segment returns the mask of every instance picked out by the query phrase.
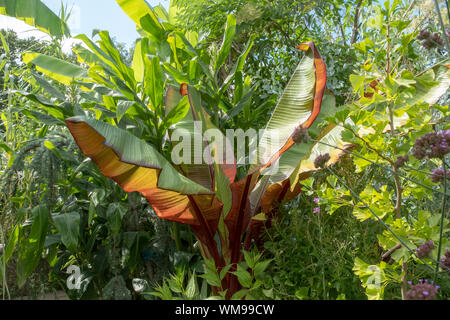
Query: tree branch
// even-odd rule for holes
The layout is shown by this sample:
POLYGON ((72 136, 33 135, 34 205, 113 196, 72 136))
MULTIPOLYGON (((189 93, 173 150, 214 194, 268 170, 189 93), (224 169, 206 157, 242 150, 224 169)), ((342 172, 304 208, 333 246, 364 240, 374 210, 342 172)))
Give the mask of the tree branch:
POLYGON ((358 31, 359 19, 360 11, 362 3, 362 0, 359 0, 356 7, 352 30, 351 42, 350 43, 351 45, 355 43, 358 35, 358 31))

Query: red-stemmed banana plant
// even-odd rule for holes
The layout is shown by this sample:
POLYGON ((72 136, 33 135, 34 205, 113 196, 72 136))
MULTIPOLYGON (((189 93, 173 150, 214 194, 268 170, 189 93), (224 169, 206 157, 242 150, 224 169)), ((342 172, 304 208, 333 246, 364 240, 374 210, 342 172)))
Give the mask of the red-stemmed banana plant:
MULTIPOLYGON (((202 255, 207 259, 212 259, 219 270, 230 265, 232 272, 243 258, 242 251, 260 239, 263 224, 269 223, 281 202, 294 199, 301 189, 299 181, 311 168, 302 169, 300 163, 312 156, 313 144, 296 144, 295 135, 301 128, 308 129, 313 136, 320 137, 327 135, 316 123, 318 118, 333 114, 335 108, 333 96, 325 93, 326 79, 325 64, 313 42, 301 44, 298 48, 305 53, 280 98, 265 129, 259 138, 256 153, 257 162, 252 164, 244 178, 237 179, 237 159, 234 144, 222 130, 218 118, 238 113, 225 97, 236 77, 242 77, 245 59, 253 45, 251 39, 226 78, 218 82, 218 75, 229 54, 236 29, 236 18, 228 16, 222 45, 214 60, 199 53, 192 41, 197 42, 196 38, 171 24, 172 12, 167 13, 161 8, 156 12, 142 0, 116 0, 122 8, 136 24, 142 36, 137 42, 132 67, 124 64, 108 33, 104 31, 98 33, 100 40, 95 43, 83 34, 76 37, 86 45, 74 49, 80 66, 38 53, 27 53, 23 55, 24 62, 35 66, 37 71, 65 85, 77 84, 82 90, 82 101, 71 103, 48 102, 34 94, 21 93, 42 106, 58 122, 64 121, 82 152, 94 161, 104 175, 114 180, 127 192, 139 192, 145 197, 160 218, 190 225, 199 242, 202 255), (182 143, 171 138, 178 129, 184 131, 192 142, 200 135, 202 161, 175 162, 172 153, 182 143), (232 155, 223 162, 218 160, 217 152, 232 149, 232 155), (268 219, 265 223, 252 218, 265 212, 268 219), (209 139, 206 134, 208 130, 216 130, 215 140, 209 139)), ((54 16, 48 13, 49 19, 30 19, 32 12, 8 9, 7 14, 23 18, 27 22, 49 32, 55 29, 54 16)), ((224 290, 228 299, 241 288, 238 280, 230 271, 222 280, 221 288, 213 287, 214 291, 224 290)), ((0 1, 0 8, 7 6, 0 1)))
MULTIPOLYGON (((207 259, 213 259, 219 271, 226 265, 239 263, 242 258, 243 243, 249 243, 260 236, 257 222, 252 224, 252 217, 261 212, 261 207, 273 209, 273 204, 295 197, 301 189, 297 186, 291 189, 289 180, 276 181, 276 175, 265 173, 281 161, 284 154, 295 146, 294 137, 296 130, 310 127, 320 112, 326 84, 326 67, 312 41, 299 46, 305 53, 295 72, 283 93, 262 136, 257 151, 261 153, 274 150, 265 161, 251 167, 247 176, 235 182, 236 170, 236 160, 231 156, 231 162, 221 163, 214 159, 213 152, 209 152, 212 161, 199 164, 184 163, 176 165, 160 153, 151 145, 124 130, 101 121, 82 116, 73 117, 66 120, 67 126, 83 153, 96 163, 104 175, 113 179, 127 192, 139 192, 146 198, 160 218, 190 225, 201 245, 202 253, 207 259), (278 139, 271 139, 271 135, 276 135, 278 139), (277 188, 277 182, 281 182, 281 188, 277 188)), ((190 85, 182 84, 178 91, 170 86, 165 98, 167 110, 183 102, 183 96, 187 97, 189 112, 180 123, 190 135, 199 125, 202 135, 206 130, 215 128, 203 106, 200 92, 190 85)), ((240 289, 237 278, 230 273, 223 280, 222 289, 227 289, 228 297, 240 289)), ((202 137, 203 148, 217 151, 217 143, 202 137)), ((277 172, 282 175, 291 174, 287 172, 277 172)))
MULTIPOLYGON (((252 46, 251 39, 226 77, 219 81, 218 76, 230 52, 236 29, 236 18, 228 16, 222 45, 214 59, 201 54, 196 47, 197 35, 179 29, 172 23, 177 10, 153 9, 143 0, 115 0, 136 24, 142 38, 137 40, 132 67, 124 64, 108 33, 104 31, 98 33, 100 40, 95 43, 85 35, 76 36, 86 45, 74 49, 80 66, 38 53, 27 53, 23 55, 24 62, 35 66, 37 71, 65 85, 75 84, 82 88, 81 101, 75 102, 45 100, 35 94, 20 93, 43 107, 54 124, 65 123, 83 153, 94 161, 104 175, 114 180, 127 192, 139 192, 145 197, 160 218, 190 225, 199 242, 202 254, 207 260, 212 259, 219 271, 230 266, 232 272, 243 258, 243 250, 249 250, 254 242, 260 242, 263 229, 277 213, 280 203, 294 199, 301 190, 300 181, 316 168, 312 164, 318 155, 327 153, 331 156, 328 164, 334 163, 349 145, 341 140, 342 123, 352 123, 351 118, 323 121, 336 113, 334 96, 326 91, 326 65, 312 41, 297 47, 305 53, 279 100, 260 138, 256 153, 257 162, 252 164, 243 178, 237 179, 237 156, 233 141, 221 129, 219 120, 238 114, 243 104, 227 101, 226 92, 242 83, 244 61, 252 46), (178 129, 184 132, 189 141, 200 141, 201 161, 192 161, 192 154, 185 162, 174 161, 173 151, 184 143, 173 138, 178 129), (224 163, 216 156, 224 150, 232 149, 232 154, 224 163), (298 134, 306 130, 313 139, 299 143, 298 134), (216 130, 215 140, 209 139, 207 130, 216 130), (266 221, 260 220, 261 213, 266 221)), ((26 0, 31 6, 20 6, 22 1, 0 0, 0 13, 19 18, 59 39, 70 35, 67 26, 39 0, 26 0)), ((448 88, 448 67, 436 66, 431 74, 439 85, 430 89, 419 83, 413 86, 416 92, 409 104, 423 101, 434 103, 448 88)), ((226 297, 230 299, 240 288, 239 279, 230 272, 222 279, 221 288, 213 287, 215 293, 226 291, 226 297)), ((184 150, 189 154, 198 147, 194 145, 184 150)))

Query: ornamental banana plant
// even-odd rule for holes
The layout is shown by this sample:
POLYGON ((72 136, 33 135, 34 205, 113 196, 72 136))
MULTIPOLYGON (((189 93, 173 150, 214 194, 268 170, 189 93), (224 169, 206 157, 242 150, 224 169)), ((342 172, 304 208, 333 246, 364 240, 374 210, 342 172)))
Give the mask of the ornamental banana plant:
MULTIPOLYGON (((208 259, 213 259, 219 271, 227 265, 240 263, 242 254, 243 235, 247 233, 247 242, 259 235, 249 231, 252 219, 259 212, 263 198, 265 204, 294 197, 299 190, 298 188, 288 194, 284 191, 275 197, 273 190, 275 180, 264 172, 280 160, 283 155, 295 145, 293 138, 295 131, 302 126, 310 127, 319 114, 325 89, 326 75, 325 65, 312 41, 298 47, 306 52, 281 97, 265 130, 278 138, 275 142, 267 133, 263 134, 257 153, 264 153, 274 149, 266 161, 252 167, 244 179, 236 180, 236 161, 234 156, 228 157, 226 163, 221 163, 216 156, 220 149, 229 149, 231 142, 217 128, 203 106, 201 93, 194 86, 184 83, 176 90, 172 85, 168 88, 165 99, 165 112, 169 114, 175 109, 187 109, 182 120, 172 126, 172 130, 183 128, 194 141, 196 132, 200 134, 200 142, 206 155, 204 163, 188 162, 178 164, 174 163, 173 157, 167 158, 155 146, 120 128, 102 121, 85 116, 77 116, 66 119, 66 124, 82 152, 96 163, 104 175, 113 179, 127 192, 139 192, 146 198, 160 218, 190 225, 200 244, 202 254, 208 259), (219 131, 219 138, 212 141, 205 137, 206 131, 212 129, 219 131), (225 145, 218 143, 219 140, 225 141, 225 145)), ((228 296, 240 289, 237 278, 230 273, 222 279, 222 289, 228 289, 228 296)), ((326 98, 329 109, 335 108, 331 97, 326 98)), ((163 98, 152 96, 153 101, 163 98)))
MULTIPOLYGON (((83 34, 76 37, 86 44, 75 49, 80 65, 76 65, 43 54, 27 53, 23 55, 24 62, 35 66, 37 71, 65 85, 79 84, 84 99, 76 102, 49 102, 35 94, 21 93, 31 100, 41 105, 57 123, 64 121, 82 152, 94 161, 104 175, 114 180, 127 192, 139 192, 146 198, 160 218, 190 225, 199 242, 202 253, 206 259, 213 259, 219 271, 227 265, 233 264, 231 271, 242 258, 243 236, 247 234, 247 242, 259 236, 250 229, 252 218, 260 213, 261 203, 284 201, 283 195, 272 196, 276 177, 266 173, 283 160, 283 155, 295 145, 293 135, 298 127, 310 127, 320 112, 326 84, 326 67, 313 41, 298 46, 305 53, 281 97, 261 137, 256 153, 258 158, 266 159, 253 165, 242 179, 237 179, 237 164, 234 143, 221 129, 222 121, 239 113, 226 96, 234 82, 235 92, 242 81, 243 65, 252 45, 251 38, 245 49, 237 58, 228 75, 220 80, 218 75, 231 51, 231 43, 236 31, 236 19, 232 16, 228 17, 222 45, 216 57, 208 57, 196 48, 196 37, 173 26, 170 22, 174 14, 150 8, 145 1, 116 1, 136 24, 142 38, 137 41, 133 64, 129 66, 122 62, 119 54, 107 32, 98 32, 100 40, 96 43, 83 34), (169 138, 178 130, 184 130, 193 141, 200 137, 202 161, 175 162, 172 153, 181 143, 169 138), (233 150, 224 163, 218 160, 217 154, 227 150, 233 150), (206 133, 211 130, 216 130, 215 140, 208 139, 206 133)), ((222 279, 221 290, 227 289, 228 298, 241 288, 236 276, 229 272, 222 279)), ((325 99, 330 110, 335 107, 329 94, 325 99)), ((298 188, 285 196, 292 198, 299 192, 298 188)), ((233 100, 239 110, 239 100, 233 100)), ((286 175, 282 168, 278 175, 286 175)))
MULTIPOLYGON (((331 153, 330 165, 337 161, 342 151, 325 145, 333 145, 344 149, 350 146, 341 141, 343 126, 331 120, 336 115, 335 100, 331 93, 326 91, 326 66, 313 42, 302 44, 297 48, 303 52, 303 56, 260 137, 255 153, 256 160, 243 176, 236 173, 241 159, 234 144, 235 137, 228 134, 222 124, 242 111, 242 106, 252 100, 248 95, 242 96, 243 65, 252 45, 251 39, 226 76, 221 80, 219 74, 231 52, 231 43, 236 32, 236 19, 232 16, 228 17, 222 44, 216 57, 211 57, 198 46, 200 36, 177 28, 174 24, 176 8, 172 4, 168 13, 161 7, 150 8, 144 0, 116 0, 120 6, 135 23, 141 36, 137 41, 132 66, 124 64, 107 31, 98 32, 100 40, 95 42, 84 35, 77 36, 86 46, 74 48, 79 64, 73 64, 40 54, 27 53, 22 56, 24 61, 46 76, 66 85, 76 85, 81 88, 80 101, 71 101, 55 96, 55 101, 49 102, 34 94, 20 93, 43 107, 56 124, 65 123, 83 153, 94 161, 104 175, 114 180, 127 192, 139 192, 145 197, 160 218, 190 225, 198 240, 203 257, 213 260, 219 272, 231 265, 230 271, 235 271, 236 266, 243 258, 242 249, 248 250, 253 242, 260 239, 262 228, 276 213, 280 203, 291 200, 301 192, 301 181, 315 168, 311 165, 318 154, 331 153), (308 127, 309 135, 315 139, 308 143, 296 144, 296 131, 308 127), (219 155, 230 150, 232 154, 222 161, 219 155), (173 156, 175 150, 183 150, 178 158, 173 156), (183 141, 173 138, 181 131, 183 141), (261 222, 261 212, 267 220, 261 222), (186 141, 194 142, 183 148, 186 141)), ((212 287, 215 292, 224 291, 229 299, 242 285, 233 273, 222 272, 221 283, 212 287)), ((448 73, 436 72, 436 79, 444 74, 448 80, 448 73)), ((343 124, 352 119, 344 117, 343 124)))

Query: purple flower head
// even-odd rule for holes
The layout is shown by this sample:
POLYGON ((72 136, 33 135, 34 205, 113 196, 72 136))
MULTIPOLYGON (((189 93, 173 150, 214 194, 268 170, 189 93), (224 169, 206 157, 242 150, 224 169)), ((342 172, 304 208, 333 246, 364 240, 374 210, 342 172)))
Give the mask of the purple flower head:
POLYGON ((316 203, 319 203, 320 199, 321 198, 316 197, 316 199, 315 197, 313 201, 316 203))
POLYGON ((422 259, 428 257, 430 253, 435 247, 434 243, 432 240, 428 240, 420 245, 418 249, 416 249, 416 253, 419 258, 422 259))
POLYGON ((308 143, 310 139, 308 132, 308 128, 304 127, 301 126, 301 127, 295 129, 292 138, 296 144, 304 143, 308 143))
MULTIPOLYGON (((444 181, 444 172, 443 168, 438 168, 434 170, 433 169, 431 176, 431 178, 432 182, 436 183, 440 183, 444 181)), ((446 173, 447 179, 450 179, 450 171, 447 171, 446 173)))
POLYGON ((442 159, 446 154, 450 152, 450 134, 449 130, 438 132, 430 132, 425 134, 419 138, 415 141, 413 151, 412 149, 413 156, 420 160, 426 158, 438 158, 442 159))
POLYGON ((439 288, 438 286, 434 286, 434 284, 430 283, 429 284, 427 280, 419 280, 419 284, 413 285, 410 281, 408 282, 410 287, 409 291, 407 292, 406 297, 409 300, 432 300, 437 294, 439 288))
POLYGON ((417 37, 418 40, 422 40, 427 39, 429 38, 431 34, 430 31, 426 30, 421 30, 418 36, 417 37))
POLYGON ((443 45, 444 42, 442 37, 441 37, 439 33, 436 32, 431 35, 431 40, 435 42, 436 44, 443 45))
POLYGON ((317 208, 314 208, 313 212, 317 214, 320 213, 320 207, 315 207, 317 208))
POLYGON ((394 164, 394 165, 396 168, 400 168, 400 167, 404 166, 405 163, 408 162, 409 158, 409 156, 407 155, 403 156, 399 156, 398 155, 397 160, 394 164))
POLYGON ((423 47, 428 50, 434 47, 434 42, 430 39, 426 39, 422 44, 423 47))
POLYGON ((324 168, 326 164, 331 158, 329 154, 330 153, 328 153, 321 155, 317 156, 317 157, 314 162, 315 168, 324 168))
POLYGON ((442 264, 442 268, 447 271, 450 276, 450 252, 447 247, 444 255, 441 260, 442 264))

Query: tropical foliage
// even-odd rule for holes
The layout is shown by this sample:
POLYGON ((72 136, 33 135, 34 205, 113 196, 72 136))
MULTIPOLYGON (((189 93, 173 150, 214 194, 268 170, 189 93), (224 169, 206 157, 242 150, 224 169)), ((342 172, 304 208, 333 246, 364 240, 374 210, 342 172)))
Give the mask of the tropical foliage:
POLYGON ((211 5, 206 1, 172 1, 168 11, 161 6, 151 7, 143 0, 116 0, 140 32, 129 62, 127 52, 105 31, 95 31, 91 37, 83 34, 74 37, 84 43, 74 47, 71 57, 61 52, 61 40, 71 36, 64 10, 58 16, 38 0, 0 1, 0 13, 17 18, 49 34, 52 41, 22 48, 12 32, 2 32, 1 86, 2 151, 1 272, 3 298, 12 296, 9 287, 25 288, 38 274, 47 274, 54 287, 61 287, 74 299, 129 299, 133 298, 192 299, 220 298, 227 299, 318 299, 448 298, 450 284, 445 249, 448 245, 447 170, 446 156, 450 151, 448 96, 450 69, 447 33, 439 34, 431 14, 444 24, 440 9, 419 19, 426 5, 387 1, 381 6, 371 1, 312 2, 294 1, 222 1, 211 5), (244 134, 264 128, 256 141, 244 134), (417 279, 433 280, 433 291, 417 279), (418 58, 426 52, 429 57, 425 62, 418 58), (244 151, 238 145, 249 139, 244 151))

